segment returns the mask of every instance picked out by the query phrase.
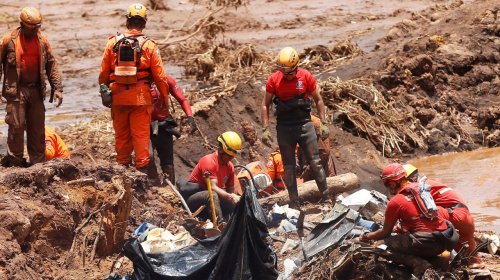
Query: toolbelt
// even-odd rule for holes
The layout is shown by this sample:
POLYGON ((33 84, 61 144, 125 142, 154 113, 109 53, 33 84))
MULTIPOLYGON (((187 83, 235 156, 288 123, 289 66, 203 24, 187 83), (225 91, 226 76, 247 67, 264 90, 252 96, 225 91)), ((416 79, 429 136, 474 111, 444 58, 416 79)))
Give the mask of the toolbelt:
POLYGON ((158 121, 158 127, 159 131, 160 129, 172 135, 176 136, 176 138, 179 138, 181 135, 181 133, 175 128, 179 125, 171 115, 170 115, 167 117, 162 121, 158 121))
POLYGON ((289 124, 304 123, 311 120, 310 114, 312 102, 309 98, 305 98, 305 92, 289 100, 284 101, 277 97, 272 98, 275 105, 276 111, 276 118, 278 124, 289 124))
POLYGON ((436 239, 436 240, 445 244, 448 251, 451 251, 459 240, 459 235, 457 231, 453 225, 449 221, 445 221, 448 226, 447 230, 441 231, 436 231, 432 232, 432 234, 436 239))

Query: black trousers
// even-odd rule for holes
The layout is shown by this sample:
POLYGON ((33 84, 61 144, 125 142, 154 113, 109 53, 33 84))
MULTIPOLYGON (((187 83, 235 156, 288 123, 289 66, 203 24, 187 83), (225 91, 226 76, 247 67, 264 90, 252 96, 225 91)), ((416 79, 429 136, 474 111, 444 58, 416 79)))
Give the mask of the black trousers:
POLYGON ((154 136, 152 126, 150 131, 152 146, 157 152, 161 167, 168 165, 173 165, 174 161, 174 146, 173 135, 169 132, 165 130, 163 126, 158 126, 158 132, 154 136))
POLYGON ((326 183, 326 176, 320 160, 317 143, 317 138, 313 123, 310 121, 306 123, 298 125, 277 125, 277 138, 279 147, 282 157, 284 168, 285 178, 285 183, 288 189, 290 198, 291 201, 298 199, 296 160, 296 146, 299 145, 310 167, 320 192, 324 195, 328 195, 328 191, 326 183))
MULTIPOLYGON (((203 189, 196 183, 183 180, 178 180, 178 186, 180 189, 181 195, 185 198, 189 208, 193 212, 197 210, 202 206, 205 205, 205 208, 198 216, 203 219, 208 219, 212 220, 209 191, 203 189)), ((213 196, 217 219, 219 221, 223 218, 227 220, 234 209, 234 205, 228 201, 219 199, 219 198, 216 192, 212 192, 213 196)))

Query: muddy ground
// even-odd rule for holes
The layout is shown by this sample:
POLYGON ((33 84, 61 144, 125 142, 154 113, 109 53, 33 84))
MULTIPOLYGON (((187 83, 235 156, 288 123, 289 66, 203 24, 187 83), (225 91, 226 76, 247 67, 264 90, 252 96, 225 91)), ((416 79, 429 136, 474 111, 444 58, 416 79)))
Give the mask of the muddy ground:
MULTIPOLYGON (((327 107, 336 166, 339 173, 353 172, 360 178, 362 187, 383 191, 378 179, 380 168, 389 160, 498 146, 500 141, 500 82, 499 73, 500 25, 498 1, 388 1, 383 4, 372 1, 266 1, 251 1, 245 6, 223 8, 203 1, 165 1, 167 8, 150 12, 147 33, 161 44, 167 71, 179 80, 193 106, 200 130, 206 138, 185 133, 175 143, 177 176, 187 176, 199 158, 210 150, 220 132, 230 128, 244 135, 246 142, 243 154, 237 160, 241 164, 263 159, 276 147, 267 147, 258 140, 260 105, 266 78, 272 70, 272 58, 278 49, 290 44, 300 50, 302 65, 317 75, 327 107)), ((65 1, 30 1, 31 5, 39 7, 44 17, 43 31, 51 42, 63 72, 65 91, 64 105, 56 110, 47 103, 47 122, 59 131, 72 150, 72 159, 68 162, 51 162, 25 169, 0 167, 0 215, 3 222, 0 231, 0 279, 103 279, 119 254, 104 251, 106 239, 101 237, 100 224, 106 214, 102 207, 118 194, 111 180, 117 175, 131 179, 135 188, 130 215, 125 231, 127 236, 140 224, 145 221, 176 231, 185 213, 171 192, 161 187, 146 187, 144 179, 132 169, 126 169, 114 164, 113 133, 108 112, 102 110, 97 93, 97 73, 103 46, 108 36, 124 28, 123 9, 127 7, 119 1, 91 1, 69 4, 65 1), (74 180, 90 179, 81 183, 74 180)), ((17 26, 17 16, 23 1, 7 1, 0 15, 2 33, 17 26)), ((131 264, 126 259, 119 272, 131 272, 131 264)), ((175 114, 183 124, 182 111, 176 106, 175 114)), ((5 137, 6 129, 2 117, 0 133, 5 137)), ((5 149, 5 139, 1 139, 0 150, 5 149)), ((492 267, 498 267, 498 259, 494 259, 492 267)))

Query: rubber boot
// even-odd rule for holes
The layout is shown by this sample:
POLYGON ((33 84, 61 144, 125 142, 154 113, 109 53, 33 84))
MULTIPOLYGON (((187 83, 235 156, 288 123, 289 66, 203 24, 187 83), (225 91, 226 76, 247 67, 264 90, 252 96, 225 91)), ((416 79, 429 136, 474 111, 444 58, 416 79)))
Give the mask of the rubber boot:
POLYGON ((155 162, 150 162, 149 164, 138 168, 135 168, 140 172, 147 175, 149 183, 153 185, 159 185, 160 181, 159 178, 157 170, 156 172, 156 167, 154 163, 155 162))
POLYGON ((319 158, 311 160, 311 161, 309 165, 315 179, 315 181, 321 194, 323 203, 332 204, 333 204, 330 196, 330 192, 327 186, 325 172, 319 158))
POLYGON ((289 207, 297 210, 300 209, 300 202, 298 192, 296 176, 296 170, 295 166, 291 165, 285 165, 284 168, 284 177, 285 185, 287 186, 289 197, 289 207))
POLYGON ((164 178, 168 179, 172 184, 175 184, 175 173, 174 166, 172 165, 166 165, 161 167, 163 174, 164 178))

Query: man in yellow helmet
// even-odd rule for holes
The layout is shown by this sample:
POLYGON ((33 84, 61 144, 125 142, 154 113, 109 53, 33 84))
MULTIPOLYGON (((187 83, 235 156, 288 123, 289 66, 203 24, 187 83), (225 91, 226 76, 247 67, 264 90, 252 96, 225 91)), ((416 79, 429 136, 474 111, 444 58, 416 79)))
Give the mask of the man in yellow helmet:
POLYGON ((219 145, 216 151, 201 158, 191 174, 188 182, 181 185, 181 191, 184 197, 187 197, 187 203, 191 210, 195 211, 203 205, 207 206, 204 211, 200 213, 200 217, 205 218, 210 218, 210 211, 209 194, 207 190, 207 183, 204 175, 208 172, 215 204, 217 219, 227 218, 240 198, 240 196, 234 193, 235 175, 234 167, 231 160, 240 153, 242 146, 242 141, 239 135, 235 132, 231 131, 227 131, 218 136, 217 140, 219 145))
POLYGON ((276 107, 276 115, 277 123, 276 127, 278 144, 283 158, 285 178, 285 183, 288 189, 290 201, 293 207, 300 206, 296 178, 296 158, 295 151, 297 143, 301 148, 308 162, 318 187, 325 201, 331 202, 326 182, 325 172, 321 164, 317 144, 317 139, 314 126, 311 120, 311 97, 316 105, 318 116, 321 122, 320 129, 325 132, 329 129, 325 126, 325 106, 316 86, 316 80, 311 73, 304 69, 298 67, 299 57, 297 52, 292 47, 286 47, 279 52, 276 62, 278 70, 269 76, 266 86, 266 93, 262 101, 261 118, 263 129, 262 141, 266 142, 272 139, 269 127, 269 108, 272 100, 276 107))
POLYGON ((119 34, 110 37, 105 48, 98 80, 99 84, 109 86, 112 98, 111 111, 113 118, 113 125, 115 132, 115 149, 117 154, 116 159, 118 163, 128 165, 132 163, 131 153, 135 153, 134 165, 139 171, 147 173, 150 160, 149 155, 150 124, 152 109, 152 98, 150 92, 151 82, 155 83, 167 107, 168 105, 168 83, 157 43, 142 33, 147 21, 147 11, 144 5, 137 3, 129 6, 126 15, 126 23, 127 31, 123 34, 119 34))
POLYGON ((2 96, 7 100, 5 123, 9 126, 7 143, 8 149, 5 164, 11 166, 21 166, 24 160, 23 156, 24 148, 24 130, 27 134, 27 148, 30 162, 33 164, 45 161, 45 139, 44 135, 45 109, 44 103, 46 87, 44 76, 47 76, 52 92, 49 102, 55 98, 59 107, 62 102, 62 89, 61 76, 47 38, 40 31, 42 17, 39 11, 33 7, 24 7, 20 14, 20 26, 13 31, 3 36, 0 46, 0 78, 4 74, 2 96))

